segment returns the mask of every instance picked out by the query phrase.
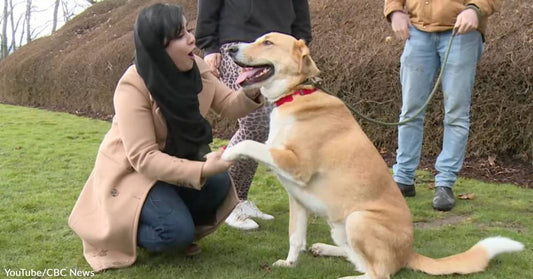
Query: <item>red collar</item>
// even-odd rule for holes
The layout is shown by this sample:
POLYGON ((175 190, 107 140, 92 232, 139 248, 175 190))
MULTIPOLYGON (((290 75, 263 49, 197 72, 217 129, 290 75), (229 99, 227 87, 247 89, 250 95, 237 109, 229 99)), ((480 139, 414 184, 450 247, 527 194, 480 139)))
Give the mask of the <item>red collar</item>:
POLYGON ((312 88, 310 89, 300 89, 295 91, 291 94, 285 96, 275 101, 275 105, 278 107, 285 103, 287 103, 293 101, 294 98, 292 97, 295 95, 307 95, 312 93, 316 91, 318 89, 316 88, 312 88))

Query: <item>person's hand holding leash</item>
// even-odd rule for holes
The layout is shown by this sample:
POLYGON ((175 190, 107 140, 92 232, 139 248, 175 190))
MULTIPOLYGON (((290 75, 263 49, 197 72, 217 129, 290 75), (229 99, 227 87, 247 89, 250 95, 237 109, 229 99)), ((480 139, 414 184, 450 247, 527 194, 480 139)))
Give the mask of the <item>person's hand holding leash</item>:
POLYGON ((228 170, 234 162, 223 160, 221 157, 225 149, 226 148, 222 148, 218 150, 210 153, 206 155, 206 160, 202 168, 201 177, 205 178, 220 173, 222 173, 228 170))
POLYGON ((479 20, 478 15, 475 9, 473 8, 468 8, 464 10, 457 16, 457 17, 454 29, 457 29, 457 34, 463 34, 477 29, 478 28, 479 20))
POLYGON ((217 77, 220 77, 218 69, 220 65, 221 61, 221 54, 219 53, 212 53, 210 54, 209 54, 204 57, 204 61, 209 65, 212 73, 217 77))
POLYGON ((409 26, 411 25, 409 17, 409 15, 402 11, 395 11, 390 15, 391 25, 392 29, 396 37, 402 40, 407 40, 409 37, 409 26))

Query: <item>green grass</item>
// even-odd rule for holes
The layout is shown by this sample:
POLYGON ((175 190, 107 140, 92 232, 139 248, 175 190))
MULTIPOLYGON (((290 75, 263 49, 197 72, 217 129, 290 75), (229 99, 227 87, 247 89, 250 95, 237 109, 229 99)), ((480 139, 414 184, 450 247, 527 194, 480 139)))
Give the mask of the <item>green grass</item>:
MULTIPOLYGON (((110 123, 61 113, 4 105, 0 105, 0 271, 0 278, 7 277, 4 269, 19 270, 42 270, 48 268, 91 271, 82 254, 81 240, 67 227, 67 218, 92 167, 97 149, 110 123)), ((231 229, 224 225, 219 230, 200 241, 203 251, 201 255, 193 259, 164 255, 149 255, 140 250, 137 261, 132 267, 104 272, 97 278, 260 278, 334 278, 356 274, 351 264, 340 258, 315 258, 305 252, 301 257, 298 266, 292 269, 270 267, 273 262, 286 256, 288 249, 287 225, 288 221, 288 196, 270 171, 260 167, 249 196, 263 210, 276 216, 274 221, 259 221, 261 227, 258 231, 246 232, 231 229)), ((426 187, 432 178, 428 173, 420 172, 417 181, 425 181, 417 190, 417 197, 407 199, 415 221, 421 224, 415 228, 415 249, 422 254, 434 257, 445 256, 465 250, 483 238, 496 235, 508 236, 526 244, 525 252, 502 255, 493 260, 486 272, 467 276, 445 276, 439 278, 533 278, 533 191, 507 184, 490 184, 468 179, 460 179, 455 188, 456 193, 475 193, 475 200, 459 200, 451 213, 440 213, 431 209, 432 191, 426 187)), ((308 243, 321 242, 330 243, 328 226, 322 218, 311 217, 308 233, 308 243)), ((402 269, 394 278, 435 278, 424 274, 402 269)), ((224 141, 216 140, 215 146, 223 145, 224 141)))

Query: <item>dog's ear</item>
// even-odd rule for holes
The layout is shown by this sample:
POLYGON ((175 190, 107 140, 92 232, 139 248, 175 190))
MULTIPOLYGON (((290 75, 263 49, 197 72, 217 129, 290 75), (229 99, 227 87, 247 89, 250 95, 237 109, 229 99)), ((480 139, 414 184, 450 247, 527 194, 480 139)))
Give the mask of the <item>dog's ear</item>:
POLYGON ((304 40, 301 39, 295 42, 294 48, 294 52, 297 56, 299 63, 299 72, 307 77, 312 77, 317 76, 320 72, 315 63, 310 56, 309 49, 306 45, 304 40))

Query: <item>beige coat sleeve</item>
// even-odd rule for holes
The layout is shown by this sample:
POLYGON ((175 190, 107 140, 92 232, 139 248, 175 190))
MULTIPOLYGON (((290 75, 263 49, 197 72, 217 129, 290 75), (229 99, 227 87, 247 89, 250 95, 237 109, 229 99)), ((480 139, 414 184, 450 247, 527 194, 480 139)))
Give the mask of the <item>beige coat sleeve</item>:
POLYGON ((117 87, 114 97, 115 115, 121 139, 122 139, 127 158, 135 170, 148 178, 167 182, 173 184, 178 184, 198 189, 202 188, 201 170, 204 162, 183 159, 168 155, 160 150, 156 137, 155 119, 152 110, 152 104, 143 83, 135 78, 129 79, 123 78, 117 87))
POLYGON ((212 111, 225 118, 229 118, 234 119, 246 116, 247 114, 260 107, 264 104, 264 100, 261 95, 257 100, 252 100, 246 95, 242 89, 234 91, 228 87, 210 73, 203 74, 203 83, 213 87, 214 87, 214 94, 211 106, 212 111))
POLYGON ((245 116, 252 111, 264 105, 264 99, 261 95, 257 100, 252 100, 244 94, 243 90, 234 91, 228 87, 221 81, 211 73, 209 66, 200 57, 196 56, 195 59, 202 77, 203 87, 203 91, 200 95, 200 105, 209 103, 209 110, 225 118, 235 119, 245 116))

